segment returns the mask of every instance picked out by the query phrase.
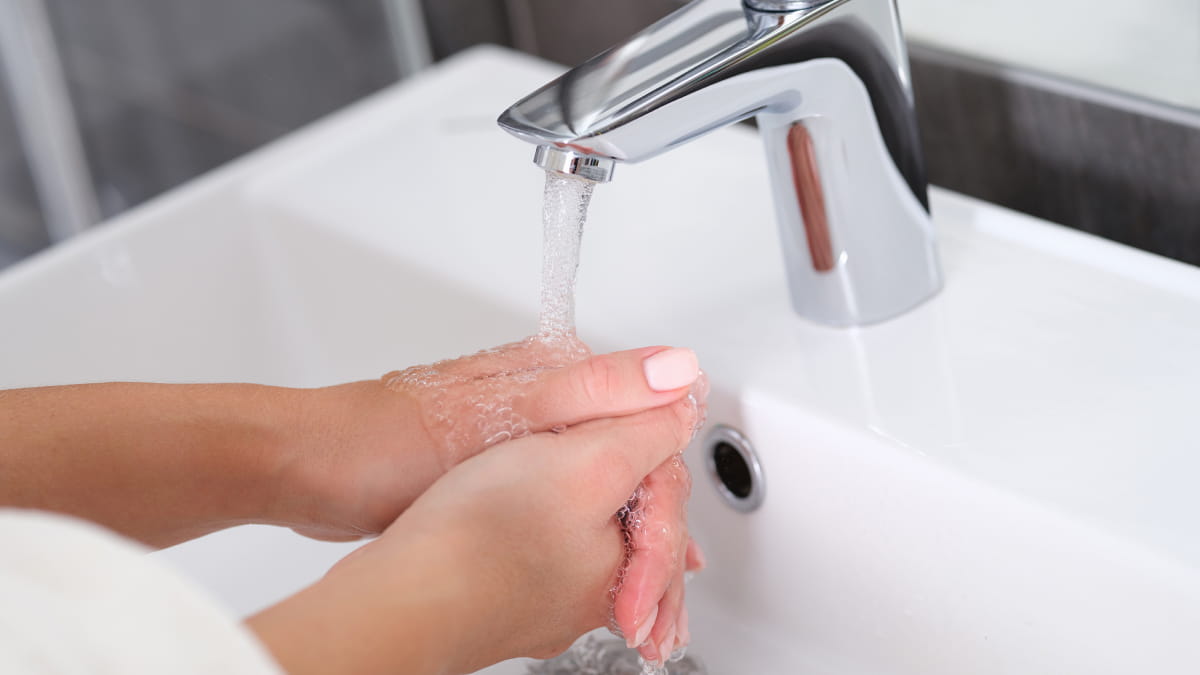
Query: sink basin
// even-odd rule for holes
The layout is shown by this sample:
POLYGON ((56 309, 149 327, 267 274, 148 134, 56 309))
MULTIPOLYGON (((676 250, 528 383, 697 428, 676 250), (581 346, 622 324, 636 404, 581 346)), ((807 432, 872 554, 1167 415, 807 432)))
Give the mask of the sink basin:
MULTIPOLYGON (((896 321, 847 331, 805 323, 789 307, 761 149, 752 130, 721 130, 645 164, 619 167, 615 182, 597 188, 586 233, 578 296, 580 334, 600 351, 658 343, 694 346, 714 382, 709 424, 738 428, 757 450, 767 491, 761 508, 748 514, 730 508, 708 477, 705 434, 687 451, 696 479, 690 519, 711 565, 688 586, 695 648, 712 673, 930 674, 1051 673, 1194 673, 1200 671, 1200 442, 1194 422, 1200 390, 1200 270, 934 189, 931 195, 947 281, 940 296, 896 321)), ((106 380, 245 381, 305 387, 359 379, 521 338, 535 329, 540 265, 541 173, 530 165, 531 148, 496 129, 493 119, 507 104, 557 73, 549 64, 491 47, 475 49, 0 275, 0 388, 106 380)), ((155 554, 199 580, 239 613, 252 612, 315 580, 354 545, 319 544, 275 528, 243 526, 155 554)), ((489 668, 491 675, 523 674, 522 661, 489 668)))

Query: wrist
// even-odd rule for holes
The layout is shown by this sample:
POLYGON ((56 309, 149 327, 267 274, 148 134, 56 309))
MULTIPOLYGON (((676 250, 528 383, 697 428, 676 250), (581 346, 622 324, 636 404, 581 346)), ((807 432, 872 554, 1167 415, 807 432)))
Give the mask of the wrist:
POLYGON ((263 524, 280 525, 301 530, 317 527, 329 518, 329 504, 332 492, 330 472, 337 462, 334 457, 343 445, 344 427, 339 415, 333 414, 323 400, 324 389, 281 389, 267 422, 272 429, 273 441, 264 448, 264 461, 260 473, 265 499, 260 505, 259 522, 263 524))
POLYGON ((461 675, 488 664, 467 654, 486 637, 478 628, 482 621, 471 605, 478 602, 458 561, 445 547, 423 547, 419 550, 381 551, 376 547, 391 546, 394 542, 377 541, 350 555, 313 586, 252 617, 246 622, 289 675, 336 672, 404 672, 413 675, 461 675))
POLYGON ((317 389, 289 390, 292 403, 281 425, 283 440, 277 449, 270 475, 272 499, 269 522, 286 525, 320 539, 354 539, 380 533, 444 472, 435 449, 424 429, 417 405, 409 396, 387 390, 378 381, 364 381, 317 389))
POLYGON ((225 458, 218 459, 226 468, 224 481, 230 488, 223 497, 234 520, 245 523, 291 525, 298 522, 295 500, 301 480, 297 475, 301 441, 308 436, 305 430, 305 409, 309 391, 296 389, 255 385, 217 385, 221 387, 232 387, 235 394, 222 398, 222 405, 228 409, 212 412, 212 425, 226 427, 228 442, 215 444, 226 450, 225 458))

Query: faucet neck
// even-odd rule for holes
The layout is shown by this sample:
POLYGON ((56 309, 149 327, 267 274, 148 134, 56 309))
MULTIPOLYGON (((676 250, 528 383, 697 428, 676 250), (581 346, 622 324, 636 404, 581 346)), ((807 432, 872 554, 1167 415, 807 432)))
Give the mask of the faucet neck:
POLYGON ((743 0, 745 5, 750 9, 766 12, 790 12, 810 9, 827 4, 835 0, 743 0))
POLYGON ((734 122, 755 116, 765 143, 794 306, 799 314, 830 325, 858 325, 880 321, 902 313, 935 293, 942 283, 928 213, 927 182, 918 134, 907 57, 895 0, 695 0, 676 13, 562 76, 511 107, 498 121, 508 131, 539 146, 539 164, 555 159, 574 168, 599 158, 632 162, 645 160, 734 122))

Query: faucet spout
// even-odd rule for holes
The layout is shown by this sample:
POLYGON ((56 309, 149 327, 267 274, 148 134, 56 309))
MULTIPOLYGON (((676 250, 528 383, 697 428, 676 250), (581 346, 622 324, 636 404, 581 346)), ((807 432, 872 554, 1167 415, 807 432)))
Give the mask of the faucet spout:
POLYGON ((537 90, 505 111, 498 121, 505 130, 538 146, 537 162, 545 168, 602 180, 611 179, 613 162, 641 162, 719 128, 755 117, 766 148, 793 305, 800 315, 831 325, 865 325, 900 315, 938 292, 942 282, 928 211, 927 182, 918 135, 906 53, 894 0, 695 0, 678 11, 537 90))

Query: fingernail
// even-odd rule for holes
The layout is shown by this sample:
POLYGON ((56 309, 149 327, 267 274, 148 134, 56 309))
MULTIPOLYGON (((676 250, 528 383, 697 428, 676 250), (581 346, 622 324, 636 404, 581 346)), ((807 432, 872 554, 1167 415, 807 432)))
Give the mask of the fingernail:
POLYGON ((656 604, 649 613, 638 629, 632 641, 627 641, 628 648, 638 648, 646 642, 657 618, 658 612, 658 607, 656 604))
POLYGON ((691 385, 699 375, 698 359, 694 351, 684 348, 673 348, 658 353, 645 359, 643 363, 644 374, 648 385, 655 391, 670 391, 691 385))
POLYGON ((640 648, 639 647, 639 652, 644 660, 649 664, 659 664, 661 661, 661 657, 656 646, 649 642, 640 648))
POLYGON ((687 610, 685 607, 681 612, 677 623, 678 643, 680 647, 684 647, 690 644, 691 638, 689 627, 689 619, 687 610))
POLYGON ((711 392, 711 387, 706 371, 700 370, 695 381, 691 386, 691 393, 700 403, 704 403, 711 392))
POLYGON ((674 650, 674 646, 677 629, 674 626, 665 636, 658 649, 660 660, 666 661, 674 650))

